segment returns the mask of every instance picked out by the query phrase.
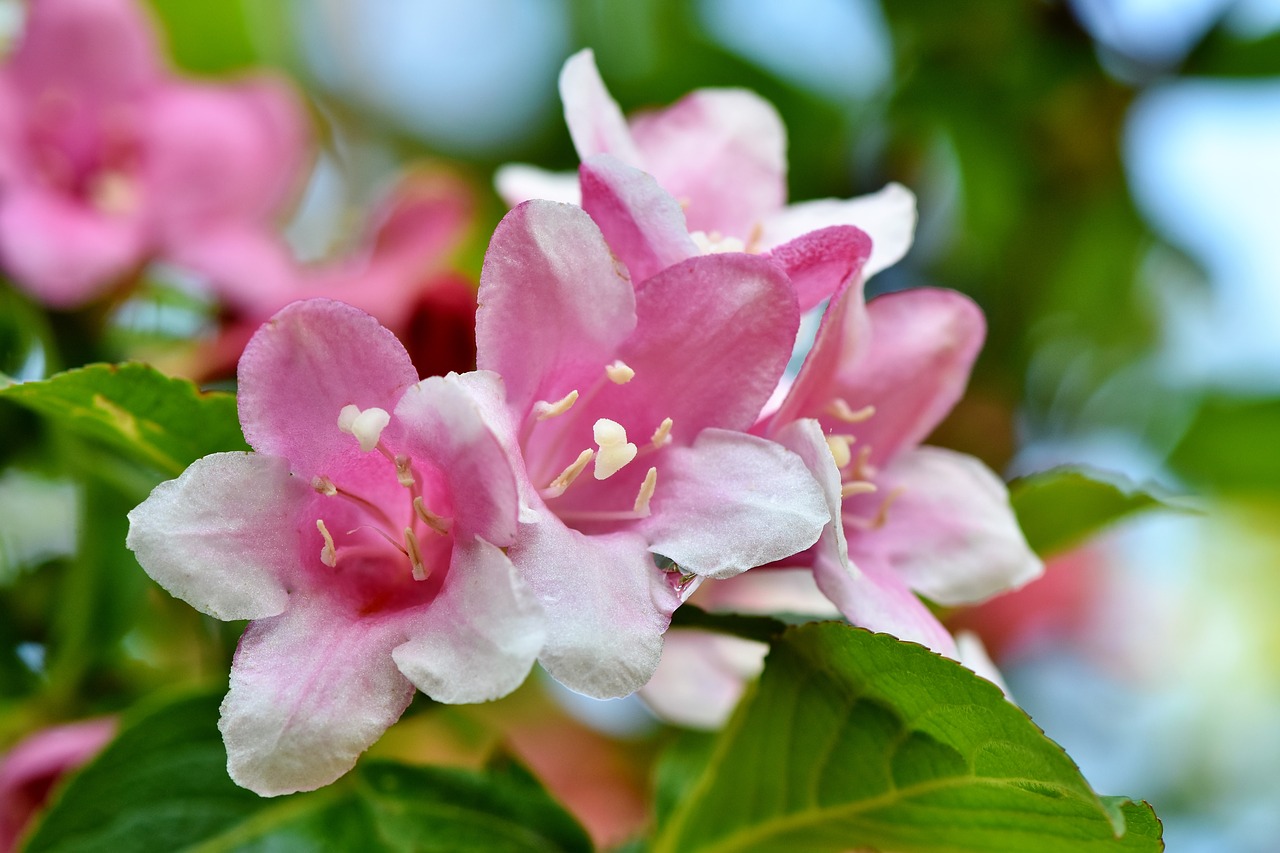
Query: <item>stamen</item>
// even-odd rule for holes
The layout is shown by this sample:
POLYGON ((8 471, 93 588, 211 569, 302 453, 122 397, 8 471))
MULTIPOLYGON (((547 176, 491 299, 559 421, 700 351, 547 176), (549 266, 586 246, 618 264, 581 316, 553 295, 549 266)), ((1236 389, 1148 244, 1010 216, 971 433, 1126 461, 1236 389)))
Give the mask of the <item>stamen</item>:
POLYGON ((353 430, 353 425, 356 419, 360 414, 361 410, 352 403, 343 407, 339 414, 338 421, 338 426, 340 431, 346 434, 352 434, 353 430))
POLYGON ((877 510, 876 515, 869 519, 846 514, 842 516, 844 521, 857 528, 866 531, 878 530, 886 524, 890 507, 906 490, 902 487, 897 487, 890 492, 877 510))
POLYGON ((414 579, 418 581, 423 581, 427 579, 427 572, 422 558, 420 546, 412 528, 405 527, 403 533, 405 551, 410 560, 414 579))
POLYGON ((321 475, 314 478, 312 482, 313 489, 319 493, 326 496, 333 496, 338 494, 338 490, 334 483, 326 476, 321 475))
POLYGON ((650 502, 655 492, 657 479, 657 467, 650 467, 637 495, 634 505, 633 510, 639 517, 647 517, 651 514, 650 502))
POLYGON ((606 480, 631 462, 639 452, 636 445, 627 441, 627 435, 625 429, 620 423, 602 417, 594 423, 593 434, 599 450, 595 457, 594 477, 598 480, 606 480))
POLYGON ((398 482, 403 486, 407 488, 412 488, 416 485, 416 481, 412 472, 412 462, 407 456, 399 455, 394 458, 398 482))
POLYGON ((843 469, 852 462, 852 455, 850 447, 856 440, 854 436, 845 434, 834 434, 826 436, 826 443, 838 469, 843 469))
POLYGON ((595 451, 589 448, 582 451, 572 464, 566 467, 541 493, 544 497, 551 498, 558 497, 563 494, 566 490, 582 472, 595 455, 595 451))
POLYGON ((725 236, 714 230, 710 232, 698 231, 689 232, 690 237, 701 254, 712 254, 730 252, 744 252, 746 247, 742 240, 734 237, 725 236))
POLYGON ((579 393, 575 388, 562 398, 554 403, 539 401, 535 404, 533 409, 539 421, 562 415, 570 409, 579 398, 579 393))
POLYGON ((856 495, 873 493, 877 491, 877 486, 873 483, 861 480, 857 480, 842 484, 841 495, 842 499, 851 497, 856 495))
POLYGON ((443 535, 448 533, 451 529, 453 520, 439 515, 428 509, 422 496, 416 496, 413 501, 413 506, 416 516, 437 533, 443 535))
POLYGON ((323 520, 317 518, 316 525, 324 540, 324 545, 321 551, 321 560, 323 564, 331 568, 336 567, 336 550, 334 541, 323 520))
POLYGON ((651 441, 652 446, 656 449, 660 448, 670 442, 671 438, 670 434, 673 424, 672 419, 668 417, 663 420, 653 434, 651 441))
POLYGON ((877 468, 869 463, 872 450, 871 446, 863 446, 859 451, 856 459, 853 464, 852 471, 853 478, 857 480, 870 480, 874 478, 878 472, 877 468))
POLYGON ((876 409, 872 404, 857 410, 852 409, 844 398, 834 398, 826 409, 827 413, 840 420, 850 423, 859 423, 864 422, 874 416, 876 409))
POLYGON ((635 375, 635 371, 626 364, 620 360, 616 360, 605 367, 605 372, 610 381, 615 384, 622 385, 628 383, 635 375))
POLYGON ((362 452, 370 452, 378 445, 382 432, 389 425, 390 415, 384 410, 376 406, 362 411, 355 419, 351 426, 353 435, 358 441, 362 452))

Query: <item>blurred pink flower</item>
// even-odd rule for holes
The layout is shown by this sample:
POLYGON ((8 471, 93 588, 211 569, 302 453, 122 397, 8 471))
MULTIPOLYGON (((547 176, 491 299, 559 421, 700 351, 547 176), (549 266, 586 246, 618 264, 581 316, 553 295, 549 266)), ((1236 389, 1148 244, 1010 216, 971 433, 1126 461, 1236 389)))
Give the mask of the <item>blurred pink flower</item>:
POLYGON ((50 727, 39 731, 22 740, 0 758, 0 853, 16 850, 18 840, 31 820, 47 802, 54 788, 64 776, 91 760, 114 736, 116 725, 115 718, 101 718, 50 727))
POLYGON ((509 458, 466 391, 466 383, 489 378, 451 375, 419 381, 404 347, 368 314, 335 301, 312 300, 291 305, 271 319, 250 342, 240 363, 239 416, 254 453, 221 453, 198 460, 178 479, 162 484, 130 516, 128 543, 147 572, 171 593, 216 618, 252 620, 238 646, 220 722, 233 780, 265 796, 314 789, 333 781, 404 712, 416 687, 440 702, 479 702, 503 696, 523 681, 542 645, 542 612, 502 549, 514 545, 517 528, 517 483, 509 458))
MULTIPOLYGON (((775 109, 756 94, 742 89, 705 89, 694 91, 669 108, 641 113, 627 120, 605 87, 589 49, 568 58, 560 75, 560 91, 570 134, 582 163, 597 162, 597 202, 591 204, 587 176, 551 174, 526 165, 511 164, 499 170, 496 181, 500 194, 512 205, 534 197, 582 204, 596 217, 602 188, 613 206, 644 208, 644 215, 632 216, 641 242, 659 246, 666 265, 674 262, 671 252, 684 256, 707 251, 770 252, 806 234, 836 225, 854 225, 871 235, 875 248, 864 269, 867 277, 897 262, 910 246, 915 223, 915 197, 901 185, 890 184, 878 193, 853 199, 826 199, 786 205, 786 132, 775 109), (656 180, 657 187, 645 188, 626 172, 639 169, 656 180)), ((840 281, 827 280, 825 290, 812 298, 800 287, 802 311, 828 296, 840 281)), ((640 281, 655 270, 631 270, 633 277, 640 281)), ((611 246, 616 235, 601 221, 611 246)), ((642 253, 622 257, 630 266, 642 253)))
POLYGON ((194 259, 236 252, 269 225, 269 219, 294 186, 306 149, 306 124, 295 94, 277 80, 260 78, 216 86, 175 79, 163 68, 154 33, 139 6, 130 0, 39 0, 29 5, 26 27, 17 48, 0 74, 0 261, 18 283, 48 305, 63 308, 82 305, 120 281, 150 257, 161 256, 185 266, 194 259))
POLYGON ((829 517, 821 493, 799 458, 772 442, 746 433, 783 372, 800 321, 796 300, 782 269, 766 258, 734 253, 690 258, 642 280, 628 278, 589 216, 580 207, 533 200, 508 213, 493 235, 481 277, 477 331, 479 366, 501 375, 506 387, 479 388, 513 455, 523 457, 521 530, 508 553, 548 611, 548 639, 540 660, 552 675, 572 689, 598 697, 626 695, 641 686, 654 671, 671 614, 695 577, 728 577, 811 546, 829 517), (663 572, 654 555, 670 559, 679 570, 663 572))

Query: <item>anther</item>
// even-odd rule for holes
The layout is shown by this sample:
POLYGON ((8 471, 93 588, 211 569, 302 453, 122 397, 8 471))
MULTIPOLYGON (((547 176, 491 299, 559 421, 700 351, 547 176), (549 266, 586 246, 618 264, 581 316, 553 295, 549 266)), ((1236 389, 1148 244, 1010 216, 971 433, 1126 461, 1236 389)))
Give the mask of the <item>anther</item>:
POLYGON ((854 462, 852 472, 855 480, 871 480, 878 473, 878 469, 869 463, 869 461, 872 450, 871 446, 864 446, 860 450, 854 462))
POLYGON ((609 380, 615 384, 622 385, 628 383, 635 375, 635 371, 621 360, 616 360, 605 367, 605 372, 609 380))
POLYGON ((626 429, 620 424, 607 418, 601 418, 594 423, 593 434, 599 450, 595 457, 594 477, 598 480, 605 480, 630 463, 638 453, 636 445, 627 441, 626 429))
POLYGON ((452 529, 452 519, 438 515, 427 508, 423 496, 416 496, 412 503, 415 515, 434 531, 442 535, 446 534, 452 529))
POLYGON ((328 477, 322 475, 314 478, 312 482, 312 486, 315 491, 326 496, 333 496, 337 494, 338 490, 336 486, 328 477))
POLYGON ((842 499, 851 497, 856 495, 873 493, 877 491, 877 486, 873 483, 862 480, 857 480, 842 484, 841 493, 842 499))
POLYGON ((741 239, 725 236, 714 230, 710 232, 696 231, 690 232, 690 237, 701 254, 712 254, 730 252, 743 252, 747 248, 741 239))
POLYGON ((411 562, 413 578, 418 581, 426 580, 427 572, 422 558, 420 546, 416 536, 411 528, 406 527, 403 532, 404 548, 411 562))
POLYGON ((657 467, 650 467, 637 495, 633 509, 637 516, 642 518, 651 515, 650 502, 655 492, 657 477, 657 467))
POLYGON ((407 488, 412 488, 416 483, 412 470, 412 461, 407 457, 402 455, 398 455, 394 458, 398 482, 403 486, 407 488))
POLYGON ((826 436, 826 443, 838 469, 843 469, 853 461, 850 446, 856 441, 854 436, 843 434, 834 434, 826 436))
POLYGON ((321 551, 321 560, 323 564, 331 568, 336 567, 336 550, 334 541, 323 520, 317 518, 316 525, 323 538, 325 543, 321 551))
POLYGON ((376 407, 360 410, 356 405, 346 405, 340 412, 338 418, 338 427, 342 432, 353 435, 357 440, 363 452, 370 452, 377 446, 383 431, 390 422, 390 414, 383 409, 376 407))
POLYGON ((565 413, 572 407, 579 397, 579 393, 576 389, 571 391, 562 398, 554 403, 539 400, 534 406, 534 411, 538 420, 545 420, 565 413))
POLYGON ((834 398, 825 410, 836 418, 848 423, 861 423, 873 417, 876 411, 874 405, 869 405, 857 410, 852 409, 844 398, 834 398))
POLYGON ((559 474, 542 492, 544 497, 551 498, 560 496, 577 478, 585 469, 595 455, 595 451, 589 448, 583 450, 576 459, 559 474))
POLYGON ((663 420, 653 434, 651 441, 652 446, 656 449, 661 447, 670 442, 673 423, 672 419, 668 417, 663 420))

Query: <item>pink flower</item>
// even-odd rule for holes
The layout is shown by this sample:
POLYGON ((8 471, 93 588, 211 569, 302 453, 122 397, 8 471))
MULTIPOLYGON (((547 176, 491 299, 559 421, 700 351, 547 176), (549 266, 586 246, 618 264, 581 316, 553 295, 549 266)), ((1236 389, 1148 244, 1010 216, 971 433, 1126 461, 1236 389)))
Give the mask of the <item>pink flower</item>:
MULTIPOLYGON (((812 232, 839 225, 854 225, 871 235, 875 248, 864 272, 868 276, 898 261, 909 248, 915 221, 914 196, 902 186, 892 183, 876 194, 847 200, 825 199, 786 206, 786 132, 774 107, 753 93, 738 89, 704 89, 691 93, 671 107, 626 118, 603 84, 589 49, 567 59, 560 77, 560 90, 571 138, 584 165, 596 163, 594 176, 553 175, 525 165, 509 165, 498 171, 498 191, 511 204, 537 197, 583 204, 596 218, 610 243, 639 281, 656 271, 651 264, 632 265, 652 252, 638 251, 643 246, 656 251, 658 267, 706 251, 771 252, 812 232), (621 241, 598 213, 604 207, 629 208, 634 231, 621 241), (658 186, 645 188, 632 170, 650 174, 658 186)), ((797 283, 802 311, 827 297, 843 280, 829 277, 797 283)))
POLYGON ((178 81, 163 70, 151 27, 139 8, 128 0, 40 0, 29 5, 25 33, 6 67, 0 73, 0 256, 6 270, 26 289, 52 307, 73 307, 96 297, 154 255, 185 263, 188 255, 235 250, 239 240, 262 229, 293 186, 304 151, 305 124, 295 96, 275 80, 257 79, 217 86, 178 81))
POLYGON ((915 593, 945 606, 973 603, 1028 582, 1042 572, 1041 563, 1029 549, 1010 506, 1004 483, 978 460, 953 451, 920 445, 959 400, 986 331, 982 313, 970 299, 952 291, 923 288, 887 294, 865 303, 857 275, 831 301, 811 352, 780 406, 757 430, 799 452, 824 487, 834 520, 808 555, 819 587, 853 623, 925 644, 954 659, 959 655, 952 638, 915 593))
POLYGON ((250 342, 240 363, 239 416, 254 453, 222 453, 199 459, 178 479, 162 484, 132 514, 128 544, 149 574, 171 593, 216 618, 252 620, 240 642, 220 720, 233 780, 265 796, 312 789, 333 782, 404 711, 417 687, 439 702, 475 702, 498 698, 521 684, 542 645, 542 613, 502 549, 515 544, 518 511, 516 478, 507 456, 466 391, 468 383, 494 381, 492 377, 451 375, 419 381, 407 354, 393 335, 359 310, 329 300, 310 300, 281 310, 250 342))
POLYGON ((548 612, 548 637, 540 660, 552 675, 571 688, 598 697, 626 695, 647 681, 657 663, 670 616, 697 577, 727 577, 792 554, 811 545, 829 517, 821 494, 799 458, 772 442, 746 434, 782 373, 800 320, 795 296, 782 269, 768 259, 739 253, 693 257, 642 280, 627 277, 589 216, 577 206, 532 200, 509 213, 495 231, 481 276, 477 333, 479 366, 501 375, 506 387, 479 389, 512 454, 522 457, 520 530, 509 554, 548 612))
POLYGON ((31 820, 47 802, 54 788, 63 777, 91 760, 113 737, 117 722, 111 718, 102 718, 50 727, 34 733, 17 744, 0 758, 0 853, 16 850, 18 840, 31 820))

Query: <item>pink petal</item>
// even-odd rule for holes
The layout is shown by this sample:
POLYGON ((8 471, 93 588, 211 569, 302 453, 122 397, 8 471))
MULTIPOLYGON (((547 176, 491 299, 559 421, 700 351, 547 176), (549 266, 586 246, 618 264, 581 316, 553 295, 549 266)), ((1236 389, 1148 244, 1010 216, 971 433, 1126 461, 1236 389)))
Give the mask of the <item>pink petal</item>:
POLYGON ((611 250, 626 264, 633 282, 642 282, 669 266, 700 253, 687 231, 684 214, 678 202, 659 186, 653 177, 606 154, 586 159, 579 168, 583 206, 600 228, 611 250))
POLYGON ((599 153, 609 153, 632 165, 641 166, 640 156, 621 110, 607 90, 598 72, 592 50, 584 49, 570 57, 563 66, 559 80, 559 88, 564 107, 566 123, 580 159, 585 159, 599 153))
MULTIPOLYGON (((842 520, 841 476, 819 423, 812 419, 802 419, 787 424, 773 436, 776 441, 799 457, 821 490, 829 519, 812 552, 806 555, 797 555, 797 559, 784 561, 789 565, 810 565, 818 552, 823 553, 828 561, 848 568, 848 546, 842 520)), ((778 574, 783 572, 753 573, 752 576, 778 574)))
POLYGON ((811 570, 807 568, 790 569, 769 567, 747 572, 724 581, 709 581, 701 585, 691 601, 705 609, 720 612, 759 614, 795 614, 815 617, 840 618, 839 611, 817 586, 811 570))
POLYGON ((169 259, 179 266, 196 272, 209 281, 210 285, 227 307, 251 320, 255 327, 283 307, 305 295, 300 286, 301 274, 288 247, 276 236, 263 229, 233 223, 222 227, 204 230, 199 240, 189 240, 168 248, 169 259))
POLYGON ((524 412, 539 399, 557 400, 576 387, 591 387, 614 356, 619 342, 625 339, 635 326, 635 296, 630 281, 610 253, 598 228, 581 208, 547 201, 530 201, 509 212, 496 229, 487 253, 481 277, 476 325, 478 366, 502 374, 513 411, 524 412))
POLYGON ((760 242, 763 247, 769 248, 778 246, 810 232, 837 225, 853 225, 867 233, 872 239, 872 253, 862 272, 867 278, 896 263, 906 254, 912 243, 917 218, 915 196, 903 186, 892 182, 878 192, 846 200, 827 199, 796 203, 776 212, 765 220, 760 242))
POLYGON ((238 406, 246 438, 257 451, 289 459, 292 471, 310 481, 313 476, 360 470, 373 466, 390 467, 378 454, 362 454, 355 440, 337 428, 338 413, 349 403, 364 409, 377 406, 391 413, 406 389, 417 383, 417 374, 402 344, 372 317, 349 306, 329 300, 312 300, 291 304, 268 321, 249 342, 240 361, 238 406))
POLYGON ((749 245, 766 217, 782 207, 786 198, 786 132, 775 108, 755 94, 745 90, 697 90, 670 107, 633 118, 631 130, 642 158, 638 161, 619 155, 623 160, 646 170, 684 207, 689 229, 739 238, 749 245))
POLYGON ((396 448, 417 462, 425 462, 434 469, 434 476, 443 480, 451 500, 455 537, 464 542, 478 536, 497 546, 510 546, 516 538, 518 511, 517 486, 511 460, 495 436, 486 425, 479 408, 456 374, 445 377, 431 377, 409 388, 395 409, 391 435, 396 448))
POLYGON ((745 690, 747 682, 761 672, 768 648, 765 644, 699 631, 675 630, 667 634, 660 662, 652 678, 640 691, 641 699, 661 717, 676 724, 704 730, 718 729, 728 719, 745 690))
POLYGON ((527 584, 542 603, 547 615, 547 643, 539 659, 551 675, 570 689, 598 698, 614 698, 632 693, 650 679, 661 655, 663 637, 679 599, 665 574, 656 567, 643 538, 631 532, 589 536, 568 528, 543 508, 540 522, 522 525, 519 540, 508 552, 527 584))
POLYGON ((863 267, 872 251, 871 239, 864 232, 851 226, 835 226, 808 233, 775 248, 768 254, 786 270, 796 292, 801 312, 807 311, 830 297, 843 285, 855 276, 861 275, 863 267))
POLYGON ((148 574, 166 590, 202 612, 224 620, 264 618, 282 613, 287 605, 298 574, 299 544, 296 530, 298 510, 310 496, 309 485, 290 475, 286 460, 258 454, 220 452, 195 461, 179 478, 158 485, 144 502, 129 513, 130 527, 126 543, 148 574))
POLYGON ((42 302, 52 307, 71 308, 85 303, 102 293, 141 263, 146 248, 143 230, 137 218, 110 216, 68 197, 32 187, 10 187, 0 205, 0 253, 5 269, 26 289, 42 302))
POLYGON ((849 534, 850 556, 858 565, 873 563, 891 568, 904 584, 943 605, 971 604, 1028 582, 1043 573, 1043 566, 1029 548, 1013 514, 1005 484, 976 458, 940 448, 922 447, 899 456, 875 479, 880 492, 851 499, 845 503, 846 514, 869 515, 887 495, 901 491, 889 507, 883 528, 849 534))
POLYGON ((799 323, 799 311, 789 283, 781 268, 764 258, 742 254, 719 254, 696 257, 667 269, 645 282, 636 297, 637 327, 617 355, 637 373, 630 383, 601 392, 599 406, 615 413, 608 415, 639 435, 648 435, 663 417, 673 418, 675 440, 687 442, 705 427, 745 430, 755 421, 777 383, 790 356, 799 323))
POLYGON ((9 71, 20 88, 37 98, 43 91, 57 89, 99 103, 136 96, 159 82, 162 74, 153 31, 139 4, 128 0, 41 0, 28 5, 26 23, 20 43, 10 61, 9 71))
POLYGON ((452 563, 445 584, 411 639, 393 650, 393 657, 399 670, 427 695, 439 702, 464 703, 488 701, 508 694, 524 681, 543 646, 545 631, 542 607, 520 578, 513 564, 499 548, 479 538, 468 541, 455 535, 452 563))
POLYGON ((642 526, 653 551, 672 559, 683 571, 713 578, 724 578, 792 555, 812 546, 832 517, 819 486, 798 456, 771 441, 740 433, 711 429, 702 431, 691 446, 669 449, 652 505, 654 513, 642 526))
POLYGON ((514 207, 525 201, 533 199, 542 199, 578 205, 581 199, 578 174, 573 172, 551 172, 524 164, 506 164, 495 172, 495 190, 509 207, 514 207))
POLYGON ((296 95, 282 83, 268 78, 231 85, 175 85, 167 87, 148 105, 146 180, 153 196, 158 226, 172 243, 201 240, 204 230, 231 222, 262 222, 280 206, 297 183, 306 154, 306 123, 296 95))
POLYGON ((903 640, 919 643, 955 660, 958 654, 951 636, 933 614, 912 592, 892 569, 872 561, 860 563, 856 566, 844 566, 820 554, 814 563, 814 575, 820 589, 853 624, 878 632, 888 633, 903 640))
POLYGON ((228 771, 235 782, 263 796, 276 796, 326 786, 351 769, 358 757, 405 711, 415 688, 396 667, 391 652, 408 639, 404 612, 383 618, 364 618, 334 606, 324 598, 297 599, 283 615, 250 623, 242 637, 231 669, 230 689, 223 702, 220 728, 228 752, 228 771))
POLYGON ((393 275, 403 282, 410 280, 437 265, 464 239, 474 216, 476 203, 470 185, 448 172, 421 169, 403 176, 370 216, 370 230, 365 240, 370 252, 369 265, 385 275, 393 275))

